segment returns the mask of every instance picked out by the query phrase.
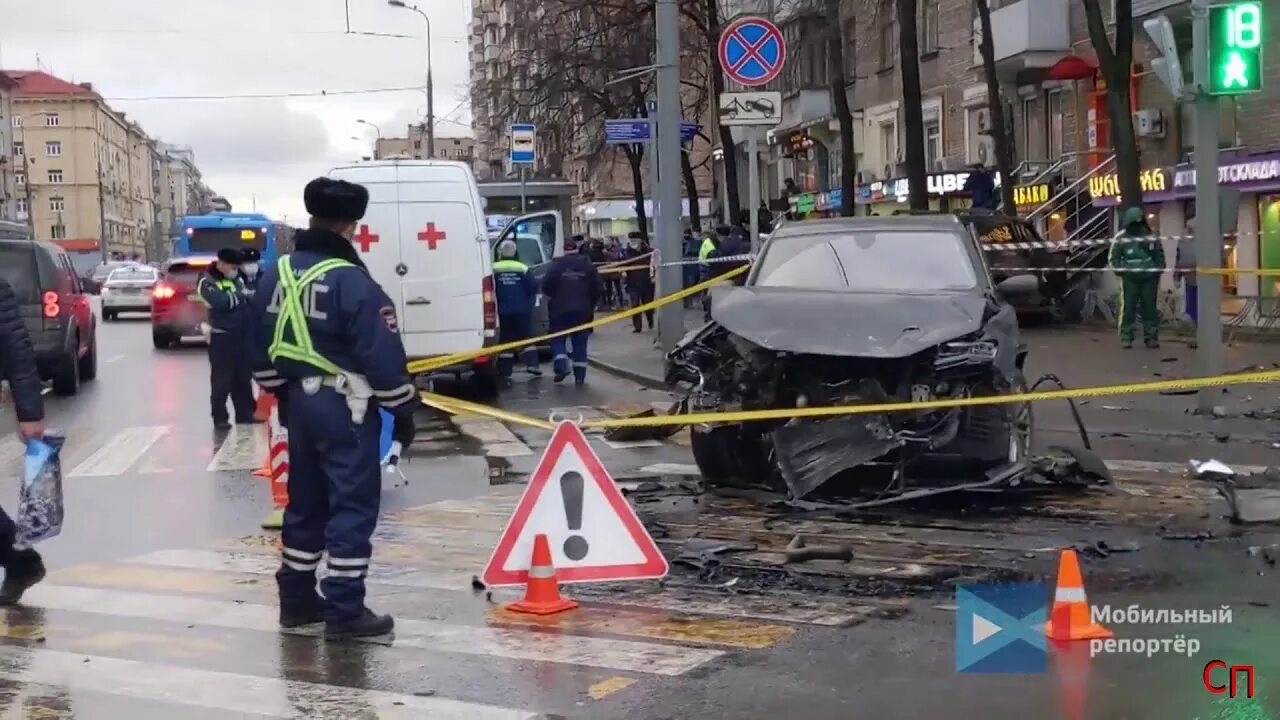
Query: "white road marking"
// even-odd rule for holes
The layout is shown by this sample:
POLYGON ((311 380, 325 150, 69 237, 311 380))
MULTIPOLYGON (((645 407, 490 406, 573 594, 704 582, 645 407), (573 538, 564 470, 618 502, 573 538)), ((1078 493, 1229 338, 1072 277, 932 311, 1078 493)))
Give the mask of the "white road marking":
POLYGON ((127 356, 123 354, 117 354, 105 359, 104 362, 106 364, 111 364, 123 359, 127 356))
POLYGON ((67 476, 71 477, 94 477, 117 476, 124 473, 164 435, 170 430, 169 426, 138 426, 124 429, 117 433, 107 442, 95 452, 76 466, 67 476))
POLYGON ((695 464, 670 463, 658 463, 641 467, 639 472, 660 475, 672 475, 700 477, 701 473, 695 464))
MULTIPOLYGON (((1112 459, 1105 459, 1105 464, 1114 473, 1158 473, 1188 476, 1193 472, 1189 461, 1177 462, 1112 459)), ((1226 464, 1239 475, 1261 473, 1266 470, 1266 466, 1256 465, 1239 465, 1231 463, 1226 464)))
POLYGON ((436 697, 428 697, 173 666, 117 658, 11 646, 0 646, 0 677, 22 684, 33 683, 89 692, 224 711, 231 714, 285 718, 308 717, 376 717, 382 719, 417 718, 427 717, 442 720, 531 720, 538 716, 526 711, 436 697))
MULTIPOLYGON (((463 626, 436 621, 397 619, 393 645, 443 652, 540 662, 549 662, 666 676, 679 676, 724 655, 723 651, 643 642, 477 626, 463 626)), ((277 607, 182 596, 95 589, 72 586, 41 585, 24 595, 24 605, 29 607, 161 621, 187 625, 199 625, 250 631, 279 632, 277 607)), ((290 634, 309 635, 318 631, 310 628, 290 634)))
POLYGON ((627 449, 634 449, 660 447, 664 444, 660 441, 654 440, 618 441, 614 441, 601 437, 600 441, 611 448, 620 450, 627 449))
POLYGON ((262 467, 267 458, 269 447, 266 424, 246 425, 233 425, 207 467, 208 472, 251 470, 262 467))
MULTIPOLYGON (((270 553, 178 549, 157 551, 128 559, 128 563, 206 571, 218 571, 265 575, 273 575, 280 566, 278 555, 270 553)), ((369 583, 437 590, 464 590, 470 587, 471 578, 480 568, 474 571, 445 569, 428 569, 399 565, 390 565, 376 562, 371 564, 369 571, 369 583)))

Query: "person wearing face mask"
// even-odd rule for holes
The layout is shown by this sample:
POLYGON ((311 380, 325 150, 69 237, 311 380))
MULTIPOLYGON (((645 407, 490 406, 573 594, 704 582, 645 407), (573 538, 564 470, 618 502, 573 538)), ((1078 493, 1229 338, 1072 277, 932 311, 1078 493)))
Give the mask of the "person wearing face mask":
MULTIPOLYGON (((628 244, 622 256, 626 267, 635 267, 624 273, 630 307, 635 307, 652 302, 654 298, 654 289, 648 261, 651 250, 639 231, 628 234, 628 244)), ((644 315, 650 330, 654 328, 654 312, 651 308, 643 313, 632 315, 633 333, 642 333, 642 314, 644 315)))
POLYGON ((245 286, 245 294, 249 296, 253 295, 256 288, 259 271, 259 266, 261 255, 258 250, 251 248, 247 248, 242 251, 242 261, 240 269, 241 279, 245 286))
POLYGON ((237 425, 255 423, 254 414, 255 404, 251 382, 251 374, 248 356, 248 295, 239 274, 242 258, 241 251, 233 248, 224 248, 218 251, 216 259, 200 277, 197 288, 199 299, 207 307, 210 330, 208 351, 210 363, 211 413, 216 430, 230 429, 226 400, 231 399, 237 425))

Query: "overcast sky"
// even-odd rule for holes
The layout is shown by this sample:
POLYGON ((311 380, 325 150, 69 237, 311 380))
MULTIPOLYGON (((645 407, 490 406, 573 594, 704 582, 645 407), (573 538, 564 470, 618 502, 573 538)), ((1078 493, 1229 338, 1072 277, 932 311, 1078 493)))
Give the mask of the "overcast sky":
MULTIPOLYGON (((427 101, 424 90, 331 97, 205 100, 128 100, 124 98, 296 93, 418 87, 425 85, 425 28, 421 16, 378 0, 348 0, 352 32, 408 35, 404 38, 346 34, 344 0, 0 0, 0 68, 41 69, 73 82, 91 82, 114 108, 139 121, 152 137, 192 146, 207 183, 240 210, 257 209, 296 225, 303 224, 302 188, 306 182, 337 164, 371 154, 375 130, 355 122, 360 118, 380 126, 384 136, 404 136, 407 124, 424 119, 427 101)), ((470 0, 411 0, 431 16, 437 137, 469 135, 468 75, 466 34, 470 0)))

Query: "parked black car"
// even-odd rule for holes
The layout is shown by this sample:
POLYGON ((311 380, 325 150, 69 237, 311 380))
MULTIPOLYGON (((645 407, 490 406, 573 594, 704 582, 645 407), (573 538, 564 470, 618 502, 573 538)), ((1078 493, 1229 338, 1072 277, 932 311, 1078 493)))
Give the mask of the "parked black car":
POLYGON ((82 381, 96 379, 97 369, 96 318, 86 293, 67 253, 52 243, 32 240, 27 225, 0 221, 0 274, 11 286, 21 306, 21 313, 33 343, 41 378, 52 382, 54 393, 67 396, 78 394, 82 381))

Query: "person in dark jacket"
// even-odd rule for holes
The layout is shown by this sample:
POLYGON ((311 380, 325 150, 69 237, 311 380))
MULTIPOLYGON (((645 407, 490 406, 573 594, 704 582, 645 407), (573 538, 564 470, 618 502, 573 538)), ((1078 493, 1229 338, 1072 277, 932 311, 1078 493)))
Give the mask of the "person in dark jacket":
MULTIPOLYGON (((26 440, 41 438, 44 434, 44 411, 42 399, 42 386, 31 341, 21 315, 21 308, 10 285, 0 278, 0 378, 8 382, 21 439, 26 440)), ((0 565, 5 571, 3 583, 0 587, 0 605, 11 605, 18 602, 26 590, 43 579, 46 571, 40 554, 35 549, 14 547, 18 531, 13 520, 0 507, 0 565)))
MULTIPOLYGON (((628 245, 623 254, 626 267, 633 268, 626 271, 625 278, 629 302, 632 308, 652 302, 654 298, 654 282, 651 276, 649 259, 652 251, 639 232, 631 232, 628 236, 628 245)), ((642 315, 644 315, 650 330, 654 328, 654 312, 651 308, 643 313, 632 315, 633 333, 642 333, 642 315)))
MULTIPOLYGON (((500 344, 524 340, 532 336, 532 316, 538 291, 537 282, 526 265, 517 259, 518 249, 515 241, 505 240, 497 248, 498 260, 493 263, 496 292, 496 302, 499 314, 500 344)), ((527 346, 522 348, 507 350, 498 353, 497 361, 500 378, 510 380, 518 353, 523 361, 528 372, 539 377, 542 373, 538 363, 536 347, 527 346)))
POLYGON ((994 212, 998 207, 1000 201, 996 191, 994 175, 980 162, 973 165, 963 187, 963 191, 970 194, 972 209, 988 212, 994 212))
MULTIPOLYGON (((711 260, 722 260, 713 264, 712 276, 724 274, 748 264, 749 260, 744 257, 750 254, 750 245, 747 236, 738 228, 733 228, 726 226, 722 226, 716 230, 720 238, 710 256, 711 260)), ((745 274, 741 274, 732 279, 735 284, 742 285, 745 281, 745 274)))
MULTIPOLYGON (((589 257, 577 250, 582 236, 576 236, 566 241, 564 255, 553 260, 542 281, 542 292, 548 299, 548 312, 550 331, 554 333, 590 322, 601 293, 600 277, 589 257)), ((558 383, 568 377, 571 367, 577 387, 585 383, 587 364, 587 342, 590 330, 586 330, 551 339, 554 379, 558 383), (571 352, 565 352, 568 344, 571 352)))
POLYGON ((217 259, 199 279, 197 288, 200 299, 208 309, 208 323, 211 328, 209 348, 211 395, 211 411, 215 429, 224 430, 230 427, 226 404, 231 399, 237 424, 251 424, 255 422, 254 413, 255 405, 251 381, 251 363, 249 355, 249 334, 250 313, 248 299, 250 295, 238 275, 243 256, 239 249, 225 248, 218 252, 217 259))
POLYGON ((240 277, 245 287, 245 295, 252 296, 255 290, 260 271, 261 252, 256 249, 250 248, 246 248, 242 252, 240 271, 240 277))

